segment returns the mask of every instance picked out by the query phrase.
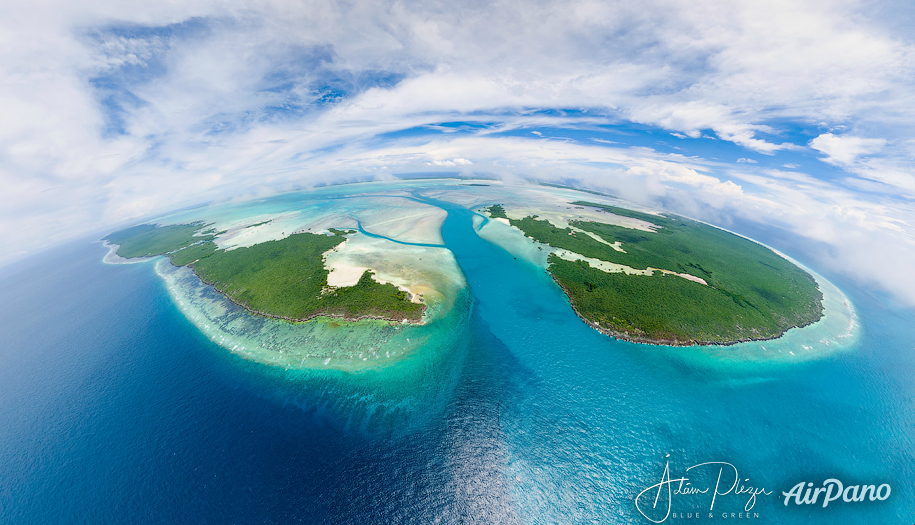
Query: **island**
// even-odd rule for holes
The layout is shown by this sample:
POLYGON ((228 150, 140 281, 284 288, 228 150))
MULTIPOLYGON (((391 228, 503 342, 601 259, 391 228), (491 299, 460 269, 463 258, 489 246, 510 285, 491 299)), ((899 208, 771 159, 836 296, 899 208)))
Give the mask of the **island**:
POLYGON ((503 205, 495 204, 481 209, 490 219, 502 221, 517 229, 548 252, 547 271, 566 294, 579 317, 596 329, 616 338, 642 343, 679 346, 688 345, 727 345, 747 341, 777 338, 793 327, 808 326, 823 316, 822 295, 814 278, 796 265, 762 245, 716 227, 674 215, 645 213, 615 206, 576 200, 568 207, 604 216, 601 220, 569 219, 558 225, 536 214, 515 215, 503 205))
MULTIPOLYGON (((377 283, 371 270, 364 270, 353 286, 330 286, 324 255, 342 244, 355 230, 328 228, 329 234, 299 232, 277 240, 270 240, 246 247, 219 249, 213 239, 220 234, 201 221, 185 224, 164 225, 144 224, 113 233, 104 238, 106 242, 118 245, 116 254, 125 258, 148 257, 162 255, 168 256, 173 265, 190 267, 202 281, 209 284, 232 301, 255 314, 292 321, 306 321, 319 316, 339 317, 346 320, 381 319, 404 322, 420 322, 426 305, 391 283, 377 283)), ((270 221, 264 221, 247 227, 258 227, 270 221)))
POLYGON ((588 325, 614 338, 659 346, 724 345, 778 338, 793 328, 811 325, 824 317, 824 295, 816 279, 796 264, 762 244, 702 222, 644 208, 595 192, 530 185, 473 185, 450 181, 423 182, 407 181, 292 193, 249 203, 230 203, 182 212, 109 234, 104 239, 118 257, 139 260, 159 256, 155 271, 168 282, 171 295, 190 319, 220 344, 238 352, 257 352, 257 359, 286 366, 361 369, 369 366, 367 354, 390 363, 413 354, 429 340, 443 346, 455 336, 449 331, 467 320, 474 301, 465 275, 442 232, 456 205, 470 218, 461 234, 478 236, 547 273, 567 297, 572 310, 588 325))

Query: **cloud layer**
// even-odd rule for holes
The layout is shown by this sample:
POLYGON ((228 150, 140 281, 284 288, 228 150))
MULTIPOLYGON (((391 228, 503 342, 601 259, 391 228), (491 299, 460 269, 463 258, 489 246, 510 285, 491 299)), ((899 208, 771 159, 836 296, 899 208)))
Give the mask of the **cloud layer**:
POLYGON ((867 1, 724 3, 707 1, 603 2, 269 2, 197 1, 132 5, 101 1, 75 4, 51 1, 13 7, 0 23, 0 186, 0 241, 9 247, 0 264, 85 232, 186 205, 335 181, 439 170, 506 177, 569 180, 723 225, 742 219, 789 231, 815 243, 807 256, 833 269, 886 288, 915 304, 913 220, 915 131, 915 44, 911 30, 896 21, 907 4, 884 4, 879 12, 867 1))

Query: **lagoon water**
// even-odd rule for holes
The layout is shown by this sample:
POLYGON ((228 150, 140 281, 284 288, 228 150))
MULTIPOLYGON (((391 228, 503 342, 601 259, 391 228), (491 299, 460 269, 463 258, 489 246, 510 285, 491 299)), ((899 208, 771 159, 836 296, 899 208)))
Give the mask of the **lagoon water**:
MULTIPOLYGON (((106 265, 100 245, 76 242, 0 272, 0 523, 651 523, 636 510, 635 495, 660 481, 667 464, 672 478, 682 477, 687 467, 706 462, 727 462, 737 468, 743 485, 766 489, 749 512, 755 523, 909 523, 915 517, 915 312, 894 305, 888 299, 833 278, 855 305, 859 334, 846 348, 805 360, 758 360, 741 347, 674 349, 614 341, 579 321, 562 293, 543 270, 478 237, 467 209, 435 200, 449 212, 441 233, 468 282, 468 299, 457 303, 459 323, 408 376, 390 370, 319 373, 261 364, 226 351, 182 315, 153 263, 106 265), (886 501, 785 506, 780 494, 803 480, 819 486, 828 477, 850 484, 889 484, 893 489, 886 501)), ((699 513, 701 522, 717 523, 745 510, 746 495, 719 495, 709 519, 710 495, 673 496, 671 513, 699 513)), ((693 476, 696 486, 715 482, 716 469, 693 476)), ((647 515, 664 518, 666 491, 647 515)))

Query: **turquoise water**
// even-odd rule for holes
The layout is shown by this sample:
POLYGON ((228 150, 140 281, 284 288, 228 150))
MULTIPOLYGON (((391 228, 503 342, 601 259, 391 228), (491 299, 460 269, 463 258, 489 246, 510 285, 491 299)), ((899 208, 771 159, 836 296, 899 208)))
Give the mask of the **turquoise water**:
MULTIPOLYGON (((814 362, 777 367, 761 366, 759 375, 739 359, 701 363, 700 359, 682 359, 683 350, 632 344, 608 339, 577 320, 563 295, 546 274, 467 233, 471 219, 467 212, 453 206, 442 234, 469 279, 479 315, 490 333, 511 351, 513 374, 521 383, 500 417, 506 456, 505 476, 511 480, 513 500, 523 521, 550 522, 633 519, 635 487, 647 488, 659 480, 667 460, 680 470, 705 461, 729 462, 757 486, 780 492, 804 479, 819 484, 828 477, 860 482, 889 482, 897 492, 896 506, 888 503, 818 509, 785 507, 776 497, 761 498, 755 508, 761 519, 807 522, 814 520, 874 523, 877 515, 904 517, 914 503, 905 480, 913 479, 912 426, 901 414, 911 412, 911 379, 897 376, 901 388, 890 394, 885 384, 876 394, 867 383, 880 376, 881 360, 864 365, 867 341, 857 351, 814 362), (862 384, 862 373, 872 379, 862 384)), ((702 498, 681 497, 673 504, 683 512, 708 511, 702 498)), ((906 324, 896 327, 909 342, 895 348, 911 362, 912 338, 906 324)), ((746 502, 724 496, 718 509, 740 511, 746 502)))
MULTIPOLYGON (((689 351, 614 341, 585 326, 575 315, 561 291, 541 269, 478 237, 471 212, 458 205, 433 201, 450 212, 441 233, 470 285, 468 300, 457 304, 459 328, 431 343, 436 352, 420 360, 419 374, 396 374, 397 367, 354 374, 287 369, 248 361, 213 342, 182 315, 151 263, 117 266, 101 264, 99 246, 76 245, 50 253, 37 263, 7 270, 0 280, 0 311, 6 342, 0 360, 0 521, 12 523, 106 522, 313 523, 651 523, 635 509, 635 495, 659 482, 667 464, 674 479, 692 465, 713 461, 733 464, 746 484, 767 489, 751 510, 757 523, 909 523, 915 513, 915 381, 915 312, 833 277, 856 307, 860 332, 851 347, 804 361, 759 363, 739 347, 689 351), (829 477, 851 484, 890 484, 893 492, 886 501, 785 506, 780 494, 803 480, 819 485, 829 477)), ((716 522, 744 510, 746 497, 718 495, 711 519, 706 495, 675 496, 671 513, 701 513, 701 522, 716 522)), ((715 482, 716 469, 691 477, 696 486, 715 482)))

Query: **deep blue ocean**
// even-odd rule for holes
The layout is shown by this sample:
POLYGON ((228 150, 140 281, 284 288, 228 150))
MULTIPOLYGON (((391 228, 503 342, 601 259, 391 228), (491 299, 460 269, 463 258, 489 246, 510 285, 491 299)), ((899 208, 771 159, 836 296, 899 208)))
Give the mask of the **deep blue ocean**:
MULTIPOLYGON (((779 367, 730 367, 676 358, 668 349, 614 341, 582 324, 548 275, 476 236, 468 212, 452 205, 442 233, 465 274, 473 296, 469 329, 456 335, 449 373, 433 375, 427 404, 390 418, 376 410, 372 396, 345 404, 331 403, 333 387, 243 360, 206 339, 177 309, 151 264, 105 265, 105 248, 89 242, 72 243, 0 270, 0 523, 382 523, 650 523, 635 508, 635 496, 661 480, 667 464, 671 478, 682 477, 685 468, 708 461, 732 464, 746 485, 765 488, 745 520, 755 523, 915 524, 915 311, 827 273, 856 306, 862 333, 855 349, 821 359, 779 367), (819 486, 829 477, 851 484, 891 485, 887 500, 786 506, 780 493, 803 481, 819 486)), ((746 496, 719 495, 710 516, 711 495, 674 496, 671 510, 691 517, 668 516, 666 522, 732 522, 747 504, 746 496)), ((694 485, 714 483, 720 469, 695 470, 694 485)))

